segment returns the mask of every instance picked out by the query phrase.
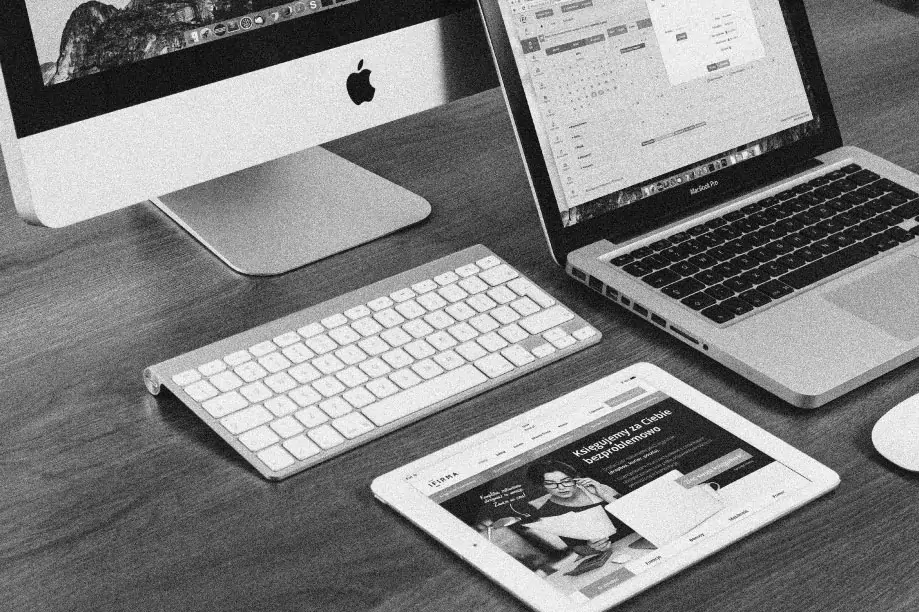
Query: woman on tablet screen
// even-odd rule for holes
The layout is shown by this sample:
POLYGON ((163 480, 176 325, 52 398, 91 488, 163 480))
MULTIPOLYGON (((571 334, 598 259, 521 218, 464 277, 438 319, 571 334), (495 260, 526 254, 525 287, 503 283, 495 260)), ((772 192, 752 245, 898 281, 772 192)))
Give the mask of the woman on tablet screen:
MULTIPOLYGON (((531 482, 544 488, 548 495, 532 500, 529 504, 535 508, 537 516, 541 518, 561 515, 573 512, 582 512, 598 506, 604 506, 620 496, 614 489, 591 478, 582 477, 570 466, 560 461, 548 460, 535 463, 528 468, 527 477, 531 482)), ((581 540, 562 537, 562 541, 570 548, 581 555, 589 556, 604 552, 610 548, 611 541, 615 539, 616 531, 613 527, 613 532, 609 537, 593 540, 581 540)))

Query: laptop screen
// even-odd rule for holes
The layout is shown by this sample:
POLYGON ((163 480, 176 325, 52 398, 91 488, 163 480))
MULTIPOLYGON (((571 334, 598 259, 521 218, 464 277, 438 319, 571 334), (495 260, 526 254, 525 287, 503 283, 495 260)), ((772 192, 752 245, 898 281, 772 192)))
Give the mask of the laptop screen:
POLYGON ((814 135, 820 128, 811 90, 779 0, 498 0, 563 224, 565 228, 696 181, 693 192, 716 186, 721 171, 814 135))

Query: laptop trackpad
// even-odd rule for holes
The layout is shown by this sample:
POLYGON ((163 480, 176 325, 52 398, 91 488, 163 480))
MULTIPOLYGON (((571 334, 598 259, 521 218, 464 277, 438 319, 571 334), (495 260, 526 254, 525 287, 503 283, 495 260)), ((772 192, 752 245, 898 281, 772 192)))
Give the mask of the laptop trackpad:
POLYGON ((879 327, 889 334, 904 341, 911 341, 919 336, 919 258, 913 255, 904 257, 897 262, 841 288, 823 295, 829 301, 860 318, 879 327))

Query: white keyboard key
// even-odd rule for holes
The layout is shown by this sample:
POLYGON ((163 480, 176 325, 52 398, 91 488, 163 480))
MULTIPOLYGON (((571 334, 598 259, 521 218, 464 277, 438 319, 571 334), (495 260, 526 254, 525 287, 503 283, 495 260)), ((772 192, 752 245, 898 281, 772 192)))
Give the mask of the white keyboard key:
POLYGON ((501 305, 489 312, 490 315, 503 325, 509 324, 521 318, 517 311, 510 307, 505 305, 501 305))
POLYGON ((582 341, 592 337, 598 333, 594 328, 587 326, 589 327, 584 327, 573 332, 573 336, 578 340, 582 341))
POLYGON ((316 406, 310 406, 295 413, 295 416, 305 427, 310 428, 316 427, 328 421, 328 416, 316 406))
POLYGON ((390 380, 391 380, 403 389, 407 389, 420 383, 423 380, 416 374, 408 369, 400 369, 389 375, 390 380))
POLYGON ((457 353, 467 360, 474 361, 488 355, 487 351, 475 342, 470 341, 460 345, 455 350, 457 353))
POLYGON ((440 309, 447 305, 447 303, 438 293, 426 293, 428 294, 420 295, 417 299, 417 303, 419 304, 429 311, 435 311, 440 309))
POLYGON ((434 357, 435 362, 446 370, 452 370, 463 365, 466 362, 459 354, 452 350, 448 350, 439 354, 434 357))
POLYGON ((293 365, 290 361, 279 352, 273 352, 258 359, 258 363, 271 373, 279 372, 285 370, 293 365))
POLYGON ((455 273, 453 271, 449 271, 441 274, 435 277, 434 280, 437 284, 443 287, 450 284, 455 283, 459 280, 459 276, 455 273))
POLYGON ((300 383, 302 384, 311 382, 321 377, 321 373, 309 363, 304 363, 293 367, 288 370, 288 373, 300 383))
POLYGON ((330 417, 335 418, 339 417, 351 412, 352 406, 340 397, 334 397, 330 399, 322 402, 317 406, 330 417))
POLYGON ((228 368, 224 360, 217 359, 204 364, 198 367, 198 371, 204 376, 208 377, 216 374, 228 368))
POLYGON ((510 306, 522 316, 525 317, 536 313, 542 310, 534 301, 527 297, 523 297, 511 303, 510 306))
POLYGON ((236 391, 232 391, 202 402, 202 406, 213 418, 220 418, 232 413, 249 405, 249 402, 236 391))
POLYGON ((542 337, 547 341, 552 342, 560 339, 568 335, 566 331, 560 327, 558 328, 554 328, 542 334, 542 337))
POLYGON ((275 420, 269 425, 277 434, 283 438, 290 438, 304 431, 303 425, 292 416, 288 416, 275 420))
POLYGON ((309 349, 303 344, 303 343, 299 342, 283 349, 282 354, 294 364, 298 364, 314 357, 315 353, 309 349))
POLYGON ((284 393, 298 387, 298 382, 285 372, 279 372, 265 378, 263 383, 276 393, 284 393))
POLYGON ((518 272, 506 264, 501 265, 488 269, 479 274, 478 278, 493 286, 501 285, 519 276, 518 272))
POLYGON ((552 341, 553 346, 554 346, 558 349, 562 349, 575 344, 577 342, 574 337, 566 334, 565 336, 556 340, 552 341))
POLYGON ((394 302, 399 303, 404 302, 415 297, 416 297, 416 293, 409 288, 404 288, 390 294, 390 297, 394 302))
POLYGON ((559 304, 550 308, 529 316, 518 322, 521 327, 531 334, 538 334, 557 326, 574 318, 574 314, 559 304))
POLYGON ((387 378, 382 378, 380 379, 370 381, 366 386, 376 397, 382 399, 392 395, 400 391, 399 387, 387 378))
POLYGON ((425 340, 437 350, 442 351, 449 349, 457 345, 458 343, 455 338, 448 333, 443 331, 437 331, 426 337, 425 340))
POLYGON ((370 356, 375 356, 390 350, 392 347, 389 345, 378 336, 372 336, 374 337, 364 339, 358 343, 358 346, 370 356))
POLYGON ((422 338, 434 332, 434 328, 422 320, 414 320, 408 322, 402 326, 402 329, 408 333, 415 339, 422 338))
POLYGON ((314 388, 325 397, 331 397, 345 390, 345 386, 335 378, 331 376, 327 376, 311 383, 314 388))
POLYGON ((373 312, 365 305, 359 305, 349 309, 344 312, 345 316, 354 321, 370 316, 373 312))
POLYGON ((356 342, 362 338, 360 334, 352 329, 350 326, 344 326, 333 329, 329 333, 329 335, 334 341, 343 346, 356 342))
POLYGON ((424 316, 424 321, 438 330, 442 330, 456 323, 455 319, 444 311, 436 311, 424 316))
POLYGON ((486 270, 493 267, 499 265, 500 261, 497 257, 492 255, 476 261, 476 265, 478 265, 481 269, 486 270))
POLYGON ((320 448, 308 438, 304 435, 299 435, 284 442, 283 445, 296 459, 303 460, 308 458, 321 452, 320 448))
POLYGON ((375 378, 386 375, 391 371, 391 367, 382 360, 382 359, 375 357, 359 364, 359 368, 370 377, 375 378))
POLYGON ((229 367, 234 367, 243 363, 251 359, 252 357, 248 351, 244 350, 240 350, 225 356, 223 360, 229 367))
POLYGON ((438 290, 438 294, 450 303, 455 303, 465 299, 470 295, 467 292, 456 284, 452 284, 445 286, 438 290))
POLYGON ((465 278, 472 276, 480 272, 482 270, 474 264, 467 264, 456 269, 456 272, 460 277, 465 278))
POLYGON ((335 356, 339 358, 344 363, 347 365, 354 365, 367 359, 368 355, 356 345, 349 345, 335 352, 335 356))
POLYGON ((470 324, 463 322, 448 328, 447 330, 458 342, 463 343, 473 339, 479 335, 479 334, 470 324))
POLYGON ((489 285, 476 277, 472 277, 461 280, 458 284, 461 288, 470 294, 476 294, 489 290, 489 285))
POLYGON ((219 391, 212 385, 208 382, 203 380, 194 383, 184 388, 184 392, 188 394, 192 399, 199 403, 219 395, 219 391))
POLYGON ((333 329, 349 323, 347 318, 344 314, 338 313, 322 319, 321 318, 320 323, 328 329, 333 329))
POLYGON ((556 351, 555 347, 548 343, 547 343, 536 346, 531 352, 538 358, 546 357, 556 351))
POLYGON ((395 310, 390 308, 380 311, 373 315, 374 318, 378 323, 387 328, 391 328, 400 325, 407 320, 395 310))
POLYGON ((379 427, 392 422, 477 386, 487 381, 487 377, 470 364, 424 382, 409 390, 396 394, 363 409, 362 413, 379 427))
POLYGON ((268 375, 268 371, 255 361, 248 361, 234 368, 234 372, 245 382, 253 382, 262 378, 268 375))
POLYGON ((183 387, 202 379, 201 373, 197 370, 187 370, 173 376, 172 378, 175 383, 183 387))
POLYGON ((320 334, 325 331, 324 327, 318 322, 315 322, 302 327, 297 330, 298 332, 303 338, 308 339, 320 334))
POLYGON ((500 354, 494 353, 481 358, 473 363, 488 376, 494 378, 507 373, 514 369, 514 365, 502 356, 500 354))
POLYGON ((252 403, 261 402, 275 395, 267 386, 261 382, 255 382, 244 386, 239 389, 239 393, 252 403))
POLYGON ((457 303, 447 306, 444 310, 445 312, 458 321, 464 321, 478 313, 466 303, 457 303))
POLYGON ((513 345, 507 348, 506 348, 501 351, 502 356, 503 356, 516 366, 522 366, 532 362, 536 359, 531 353, 519 345, 513 345))
POLYGON ((376 428, 365 416, 358 412, 354 412, 343 417, 334 420, 332 424, 338 431, 348 439, 352 439, 364 434, 376 428))
POLYGON ((433 378, 443 373, 445 370, 431 359, 424 359, 412 365, 411 368, 417 375, 426 380, 433 378))
POLYGON ((329 449, 342 443, 346 440, 334 429, 328 425, 323 425, 311 430, 306 434, 317 444, 324 449, 329 449))
POLYGON ((359 369, 357 367, 351 366, 337 373, 336 376, 343 384, 350 388, 355 387, 364 383, 370 378, 359 369))
POLYGON ((498 333, 510 343, 513 344, 518 343, 530 336, 530 335, 517 324, 511 324, 499 330, 498 333))
POLYGON ((298 405, 291 399, 287 396, 278 396, 265 401, 264 406, 270 410, 276 417, 282 417, 293 413, 297 411, 298 405))
POLYGON ((258 451, 278 442, 281 439, 267 426, 264 425, 248 431, 238 437, 239 441, 252 451, 258 451))
POLYGON ((478 294, 469 298, 466 303, 480 313, 485 312, 497 306, 497 303, 485 294, 478 294))
POLYGON ((505 286, 499 286, 489 290, 486 295, 488 296, 499 304, 507 304, 518 298, 517 294, 510 290, 505 286))
POLYGON ((237 435, 273 420, 273 416, 267 409, 260 405, 255 405, 238 411, 219 419, 224 428, 232 434, 237 435))
POLYGON ((393 347, 398 347, 412 341, 412 337, 410 335, 400 328, 392 328, 380 334, 380 337, 393 347))
POLYGON ((330 337, 325 334, 319 334, 306 340, 305 343, 309 349, 320 355, 330 352, 338 348, 337 343, 333 341, 330 337))
POLYGON ((280 347, 286 347, 294 344, 300 342, 300 336, 296 331, 292 331, 280 335, 273 338, 273 342, 280 347))
POLYGON ((378 333, 384 329, 382 326, 373 319, 369 317, 365 317, 354 322, 351 326, 354 330, 358 332, 361 336, 366 337, 372 336, 378 333))
POLYGON ((509 282, 508 286, 519 295, 529 297, 542 308, 548 308, 556 304, 556 300, 537 287, 531 282, 522 278, 518 278, 509 282))
POLYGON ((414 360, 409 354, 402 349, 397 349, 384 353, 381 357, 392 369, 397 369, 405 367, 411 364, 414 360))
POLYGON ((357 387, 343 393, 341 397, 345 399, 350 404, 355 408, 361 408, 370 404, 376 401, 376 397, 364 387, 357 387))
POLYGON ((417 340, 408 344, 403 347, 406 352, 416 359, 424 359, 433 355, 437 352, 430 344, 423 340, 417 340))
POLYGON ((312 365, 324 374, 331 374, 340 370, 344 369, 345 365, 342 361, 338 359, 335 355, 327 354, 316 358, 311 361, 312 365))
POLYGON ((413 299, 396 305, 395 310, 404 317, 409 320, 417 318, 427 313, 426 309, 413 299))
POLYGON ((238 388, 244 383, 235 373, 228 371, 223 371, 209 378, 209 382, 222 392, 226 392, 238 388))
POLYGON ((469 319, 469 324, 480 333, 487 333, 498 329, 500 326, 497 321, 487 314, 481 314, 469 319))
POLYGON ((317 391, 309 385, 305 385, 288 393, 288 396, 301 407, 309 406, 309 405, 314 404, 321 400, 323 396, 317 391))
POLYGON ((368 303, 368 305, 372 311, 377 312, 392 307, 394 304, 393 300, 388 297, 384 296, 375 299, 368 303))
POLYGON ((492 332, 481 336, 476 339, 479 344, 489 352, 496 352, 506 347, 510 344, 496 333, 492 332))
POLYGON ((439 286, 432 280, 426 280, 415 284, 410 288, 418 294, 422 294, 430 292, 435 290, 439 286))
POLYGON ((278 348, 272 341, 267 340, 250 347, 249 348, 249 352, 256 357, 261 357, 277 350, 278 348))
POLYGON ((267 467, 273 471, 279 471, 294 464, 295 460, 291 455, 280 446, 273 446, 257 453, 256 455, 267 467))

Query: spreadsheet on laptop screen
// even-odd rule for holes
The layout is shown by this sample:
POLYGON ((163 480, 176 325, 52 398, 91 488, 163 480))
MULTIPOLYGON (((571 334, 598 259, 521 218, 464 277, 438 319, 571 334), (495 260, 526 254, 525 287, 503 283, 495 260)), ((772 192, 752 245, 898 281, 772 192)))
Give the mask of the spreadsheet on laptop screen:
POLYGON ((803 138, 815 115, 779 0, 500 0, 500 5, 564 225, 568 226, 721 170, 803 138))

